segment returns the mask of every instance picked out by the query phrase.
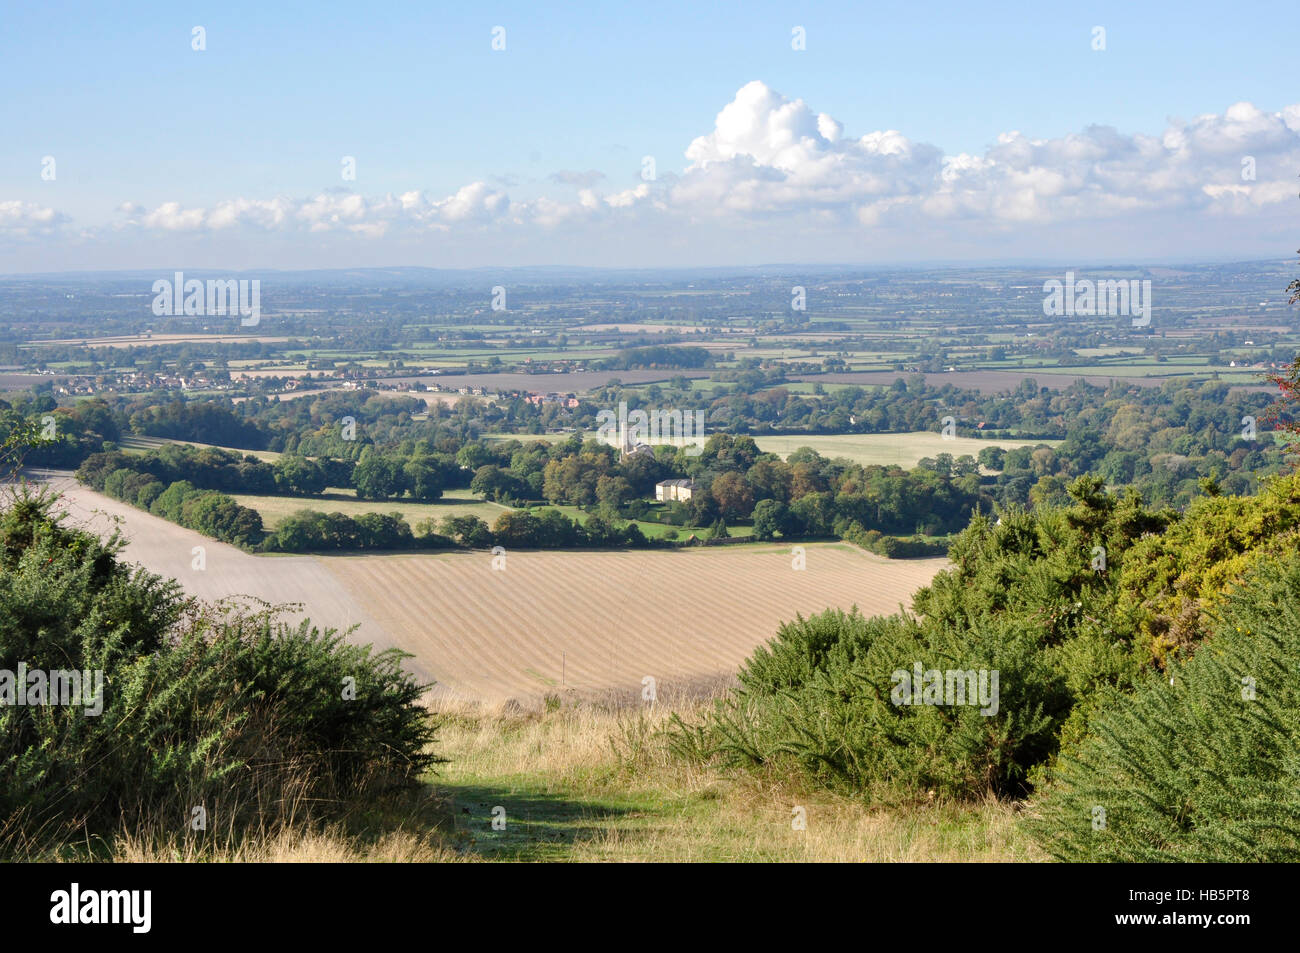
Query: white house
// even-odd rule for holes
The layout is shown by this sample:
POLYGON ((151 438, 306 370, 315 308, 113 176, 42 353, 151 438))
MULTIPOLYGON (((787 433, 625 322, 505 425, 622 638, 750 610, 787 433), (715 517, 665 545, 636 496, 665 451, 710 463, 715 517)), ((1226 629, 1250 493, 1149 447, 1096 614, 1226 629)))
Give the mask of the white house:
POLYGON ((691 499, 697 485, 689 479, 665 480, 656 484, 656 501, 685 501, 691 499))

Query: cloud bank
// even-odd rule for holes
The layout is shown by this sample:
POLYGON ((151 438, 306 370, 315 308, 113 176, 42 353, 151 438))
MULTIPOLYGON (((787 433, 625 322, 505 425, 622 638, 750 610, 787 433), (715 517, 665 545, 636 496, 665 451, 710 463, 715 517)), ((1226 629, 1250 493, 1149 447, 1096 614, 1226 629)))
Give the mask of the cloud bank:
MULTIPOLYGON (((1296 200, 1296 176, 1300 169, 1300 103, 1270 114, 1245 101, 1189 120, 1171 119, 1159 134, 1127 134, 1099 124, 1060 138, 1034 138, 1017 131, 1003 132, 983 154, 951 154, 892 129, 850 135, 838 120, 757 81, 745 84, 717 114, 712 128, 686 145, 682 172, 642 177, 642 181, 619 189, 599 170, 555 172, 548 180, 557 194, 515 200, 502 188, 477 180, 446 196, 432 196, 420 189, 371 197, 340 188, 302 196, 236 197, 202 208, 178 199, 150 208, 126 201, 112 222, 79 226, 82 240, 109 241, 128 235, 322 235, 360 242, 478 234, 511 236, 510 241, 546 241, 555 232, 597 228, 663 231, 703 225, 754 232, 819 228, 886 241, 937 229, 976 237, 1028 229, 1075 228, 1082 223, 1108 222, 1134 226, 1154 217, 1209 231, 1213 222, 1275 212, 1296 200)), ((11 242, 51 241, 75 227, 67 215, 32 203, 0 200, 0 237, 11 242)))

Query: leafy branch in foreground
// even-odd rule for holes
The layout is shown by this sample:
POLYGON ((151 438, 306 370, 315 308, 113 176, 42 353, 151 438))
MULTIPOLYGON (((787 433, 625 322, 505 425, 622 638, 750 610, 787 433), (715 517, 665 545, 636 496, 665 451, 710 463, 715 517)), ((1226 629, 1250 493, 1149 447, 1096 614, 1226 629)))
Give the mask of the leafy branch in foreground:
POLYGON ((1300 860, 1300 694, 1294 675, 1300 664, 1300 556, 1258 566, 1247 583, 1229 596, 1210 640, 1190 660, 1176 663, 1094 718, 1087 737, 1072 750, 1063 752, 1036 804, 1030 828, 1044 849, 1062 861, 1147 861, 1243 862, 1300 860))

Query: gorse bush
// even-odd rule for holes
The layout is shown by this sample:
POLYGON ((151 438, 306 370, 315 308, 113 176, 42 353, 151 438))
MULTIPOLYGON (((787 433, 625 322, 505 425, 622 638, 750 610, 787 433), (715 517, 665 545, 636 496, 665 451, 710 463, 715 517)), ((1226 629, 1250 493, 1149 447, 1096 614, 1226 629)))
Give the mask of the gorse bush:
POLYGON ((413 782, 432 764, 433 726, 419 700, 423 688, 400 668, 400 654, 349 645, 335 632, 280 622, 272 611, 205 607, 183 597, 176 584, 117 561, 120 542, 66 527, 52 510, 52 496, 22 492, 0 515, 0 671, 79 671, 93 685, 95 671, 102 673, 102 696, 76 705, 16 704, 13 694, 0 705, 0 847, 86 835, 149 820, 183 833, 197 807, 205 809, 208 826, 229 830, 284 821, 295 812, 319 816, 336 811, 359 798, 413 782))
POLYGON ((758 649, 739 672, 740 690, 719 702, 702 724, 675 723, 675 742, 680 754, 717 755, 727 762, 777 768, 796 767, 817 783, 859 791, 932 792, 957 797, 987 792, 1013 793, 1022 790, 1027 767, 1049 754, 1069 701, 1063 682, 1042 663, 1033 632, 1008 624, 975 641, 956 629, 930 631, 910 617, 864 618, 856 612, 831 611, 784 625, 768 647, 758 649), (911 676, 918 662, 925 671, 974 673, 974 682, 962 682, 962 695, 942 694, 940 704, 900 704, 898 672, 911 676))
POLYGON ((1238 577, 1272 552, 1295 551, 1300 509, 1299 478, 1278 478, 1255 499, 1204 497, 1186 513, 1146 508, 1134 492, 1119 498, 1106 493, 1099 478, 1084 476, 1069 484, 1070 506, 1003 510, 996 519, 977 515, 950 546, 951 567, 913 597, 916 614, 864 620, 855 613, 830 612, 784 625, 769 646, 757 650, 741 670, 738 689, 698 723, 674 725, 674 744, 684 756, 795 770, 814 782, 866 793, 934 791, 960 797, 1027 793, 1048 777, 1057 754, 1082 751, 1092 738, 1094 719, 1140 687, 1193 654, 1216 657, 1208 622, 1238 577), (996 712, 984 713, 977 704, 902 705, 892 695, 895 674, 919 663, 926 672, 998 672, 999 703, 996 712), (1181 606, 1181 635, 1176 643, 1166 639, 1171 608, 1181 606))
POLYGON ((1052 756, 1072 712, 1103 689, 1130 683, 1137 670, 1127 639, 1109 628, 1114 597, 1107 572, 1092 569, 1093 546, 1108 546, 1117 562, 1132 539, 1164 517, 1141 513, 1134 499, 1121 503, 1101 492, 1100 480, 1082 477, 1069 487, 1075 502, 1070 508, 1004 512, 998 522, 979 515, 951 544, 953 567, 917 593, 913 603, 922 615, 870 619, 835 611, 784 626, 769 647, 757 650, 740 673, 740 689, 700 725, 678 725, 680 748, 750 764, 792 762, 817 781, 855 789, 923 789, 961 797, 1026 791, 1034 768, 1052 756), (892 695, 895 672, 911 672, 919 662, 923 671, 997 673, 999 701, 994 712, 972 704, 897 705, 892 695))
POLYGON ((1210 495, 1195 500, 1182 518, 1172 523, 1166 533, 1139 540, 1118 584, 1118 610, 1126 616, 1153 657, 1160 659, 1200 642, 1207 632, 1201 616, 1216 605, 1230 584, 1263 558, 1300 549, 1300 480, 1293 477, 1266 481, 1256 497, 1210 495))
POLYGON ((1060 756, 1034 806, 1038 815, 1029 826, 1044 849, 1059 859, 1077 861, 1178 861, 1231 862, 1300 860, 1300 641, 1300 557, 1292 554, 1281 562, 1260 564, 1246 584, 1226 596, 1209 641, 1187 661, 1174 662, 1166 673, 1149 677, 1133 695, 1119 698, 1091 721, 1086 738, 1060 756))

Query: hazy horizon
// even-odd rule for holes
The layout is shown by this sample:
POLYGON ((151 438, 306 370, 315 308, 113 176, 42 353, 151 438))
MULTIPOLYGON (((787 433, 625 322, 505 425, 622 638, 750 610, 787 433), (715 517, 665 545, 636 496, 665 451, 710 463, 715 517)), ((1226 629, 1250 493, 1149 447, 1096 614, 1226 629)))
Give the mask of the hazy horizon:
POLYGON ((1290 257, 1280 257, 1130 260, 1096 259, 993 261, 909 261, 864 263, 842 262, 770 262, 748 265, 646 266, 642 267, 582 265, 572 263, 548 265, 487 265, 469 268, 442 268, 420 265, 384 265, 347 267, 238 269, 168 265, 111 269, 0 273, 0 279, 149 277, 165 277, 177 271, 201 275, 292 275, 401 272, 427 272, 449 276, 488 273, 534 272, 545 273, 586 272, 603 275, 656 275, 707 274, 723 277, 751 272, 774 272, 799 271, 809 273, 851 274, 878 271, 959 271, 1088 268, 1100 271, 1148 268, 1176 269, 1186 267, 1277 264, 1285 267, 1292 264, 1290 257))

